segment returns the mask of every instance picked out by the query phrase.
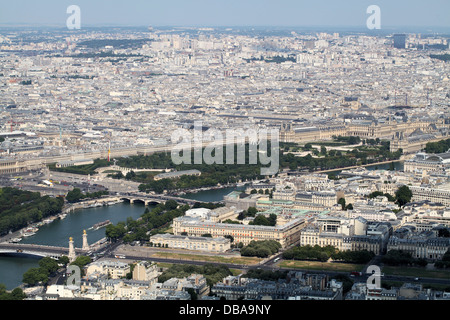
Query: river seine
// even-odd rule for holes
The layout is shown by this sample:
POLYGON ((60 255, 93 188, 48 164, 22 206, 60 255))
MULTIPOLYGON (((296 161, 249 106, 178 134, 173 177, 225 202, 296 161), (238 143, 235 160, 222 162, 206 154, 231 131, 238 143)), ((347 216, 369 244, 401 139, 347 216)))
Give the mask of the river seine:
MULTIPOLYGON (((94 243, 105 237, 105 228, 101 228, 97 230, 90 229, 94 224, 108 220, 115 224, 121 221, 125 221, 129 217, 136 219, 140 217, 144 212, 146 207, 141 203, 130 204, 126 202, 113 205, 75 210, 75 211, 68 214, 65 219, 56 220, 40 227, 38 232, 32 236, 24 238, 20 243, 24 243, 68 247, 69 243, 69 237, 73 237, 74 245, 78 248, 82 246, 82 238, 83 230, 86 230, 89 244, 94 243)), ((4 284, 8 290, 12 290, 22 284, 23 273, 29 269, 38 266, 39 257, 26 256, 20 255, 0 255, 0 284, 4 284)), ((185 198, 197 200, 204 202, 223 200, 223 196, 236 189, 243 190, 244 187, 228 188, 201 191, 181 196, 185 198)), ((149 210, 153 207, 149 205, 149 210)))
MULTIPOLYGON (((108 220, 115 224, 121 221, 125 221, 129 217, 136 219, 140 217, 145 211, 145 206, 141 203, 132 204, 126 203, 120 203, 115 205, 92 208, 80 209, 68 214, 66 218, 60 220, 56 220, 40 227, 38 232, 34 235, 23 239, 20 243, 26 243, 66 247, 68 247, 69 236, 73 238, 75 247, 81 247, 83 230, 86 230, 88 237, 88 243, 92 244, 105 237, 105 228, 101 228, 97 230, 89 230, 93 225, 100 222, 108 220)), ((40 258, 36 257, 16 255, 0 255, 0 284, 4 284, 9 291, 21 285, 23 274, 30 268, 38 266, 38 262, 40 258)), ((246 187, 231 187, 219 189, 208 190, 182 195, 181 197, 192 199, 204 202, 213 202, 223 200, 223 196, 234 190, 244 190, 246 187)), ((391 164, 384 164, 365 167, 369 170, 388 169, 391 164)), ((403 162, 395 162, 395 170, 403 170, 403 162)), ((334 173, 340 173, 339 169, 334 173)))

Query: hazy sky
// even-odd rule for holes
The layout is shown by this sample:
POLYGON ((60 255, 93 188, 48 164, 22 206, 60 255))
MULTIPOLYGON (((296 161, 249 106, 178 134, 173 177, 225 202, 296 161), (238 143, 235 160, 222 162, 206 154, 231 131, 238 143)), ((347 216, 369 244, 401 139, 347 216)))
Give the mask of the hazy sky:
POLYGON ((163 0, 157 1, 149 0, 36 0, 0 0, 0 24, 40 24, 65 26, 68 15, 65 11, 69 5, 78 5, 81 10, 81 24, 87 26, 111 25, 156 26, 337 26, 348 26, 365 27, 368 16, 366 10, 369 5, 378 5, 381 10, 381 27, 396 26, 419 27, 429 26, 442 27, 450 27, 450 0, 295 0, 163 0))

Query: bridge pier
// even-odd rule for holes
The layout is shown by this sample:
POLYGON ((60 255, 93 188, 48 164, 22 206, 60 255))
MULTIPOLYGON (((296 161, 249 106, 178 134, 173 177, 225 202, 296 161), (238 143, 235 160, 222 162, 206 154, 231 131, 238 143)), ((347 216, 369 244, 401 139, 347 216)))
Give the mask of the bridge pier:
POLYGON ((87 250, 85 251, 89 250, 89 243, 88 245, 86 230, 83 230, 83 241, 82 250, 87 250))
POLYGON ((87 253, 91 247, 87 241, 87 235, 84 230, 83 237, 83 246, 81 249, 75 248, 73 238, 70 236, 69 241, 68 255, 67 252, 67 247, 60 247, 44 245, 29 244, 7 243, 0 243, 0 254, 22 254, 43 257, 50 257, 57 260, 62 256, 67 256, 72 263, 80 253, 82 255, 87 253))
POLYGON ((69 252, 68 257, 70 262, 72 262, 76 259, 76 255, 74 245, 73 239, 71 236, 69 239, 69 252))

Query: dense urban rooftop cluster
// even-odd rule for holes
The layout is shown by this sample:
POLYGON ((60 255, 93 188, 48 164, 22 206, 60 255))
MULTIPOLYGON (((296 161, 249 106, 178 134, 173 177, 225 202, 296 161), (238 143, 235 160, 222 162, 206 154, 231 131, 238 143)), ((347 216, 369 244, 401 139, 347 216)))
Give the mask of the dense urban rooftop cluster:
MULTIPOLYGON (((238 181, 247 185, 246 191, 235 191, 225 196, 222 207, 186 209, 170 219, 170 234, 143 232, 147 236, 145 246, 214 254, 234 254, 235 250, 259 241, 276 241, 284 252, 278 257, 295 260, 301 254, 292 247, 333 247, 340 252, 370 252, 380 257, 398 251, 409 252, 412 264, 443 262, 450 249, 450 238, 443 235, 450 227, 450 150, 443 140, 449 136, 450 118, 449 63, 439 57, 449 53, 449 39, 436 35, 417 34, 397 35, 336 33, 268 32, 249 33, 233 29, 138 28, 115 31, 105 28, 70 33, 5 29, 0 31, 0 174, 11 174, 39 169, 35 179, 53 177, 39 184, 52 195, 65 195, 76 186, 91 188, 91 181, 114 201, 162 202, 161 193, 183 194, 184 190, 165 190, 163 182, 204 177, 206 173, 196 169, 177 170, 173 168, 135 168, 109 163, 109 157, 145 156, 156 151, 169 151, 173 132, 179 129, 193 130, 200 120, 202 132, 210 129, 279 128, 281 159, 288 165, 275 174, 256 181, 238 181), (106 157, 108 162, 92 175, 63 171, 70 167, 96 165, 106 157), (144 189, 135 174, 155 169, 152 182, 161 182, 160 190, 149 184, 144 189), (360 166, 383 161, 393 166, 388 170, 368 170, 360 166), (347 168, 329 174, 336 160, 344 156, 354 161, 343 163, 347 168), (428 142, 438 143, 439 152, 424 152, 428 142), (393 160, 401 160, 404 168, 395 171, 393 160), (55 163, 51 176, 46 165, 55 163)), ((318 273, 289 272, 285 278, 276 281, 230 275, 211 284, 200 274, 160 281, 161 270, 154 263, 134 261, 133 270, 128 262, 100 260, 85 265, 82 284, 74 287, 56 284, 44 288, 37 286, 27 290, 30 299, 94 299, 187 300, 197 296, 203 299, 357 300, 450 299, 448 292, 424 289, 421 284, 406 283, 397 287, 373 289, 364 282, 356 282, 344 291, 345 280, 318 273)), ((20 186, 33 188, 39 183, 28 178, 20 186)), ((148 216, 161 214, 165 209, 158 207, 158 213, 146 212, 148 216)), ((134 166, 139 159, 130 161, 134 166)))
POLYGON ((174 29, 126 30, 120 33, 109 30, 83 30, 77 33, 3 30, 0 45, 1 135, 9 140, 1 146, 5 156, 27 158, 73 154, 124 148, 138 148, 170 144, 172 131, 179 128, 191 128, 195 120, 201 120, 203 127, 224 130, 228 128, 269 127, 280 128, 281 123, 292 123, 300 128, 340 125, 352 123, 385 123, 390 116, 400 122, 448 118, 448 80, 449 68, 447 62, 429 56, 437 51, 427 49, 433 45, 440 45, 438 53, 448 52, 448 41, 445 37, 416 34, 407 35, 406 48, 394 48, 392 35, 372 36, 360 34, 316 33, 247 34, 242 32, 208 29, 194 30, 174 29))

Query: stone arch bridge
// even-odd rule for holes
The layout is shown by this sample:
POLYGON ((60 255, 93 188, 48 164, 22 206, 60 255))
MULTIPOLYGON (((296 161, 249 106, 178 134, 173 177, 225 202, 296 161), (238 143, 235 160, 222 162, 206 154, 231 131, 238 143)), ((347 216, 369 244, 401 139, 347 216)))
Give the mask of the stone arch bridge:
MULTIPOLYGON (((162 195, 145 195, 130 193, 128 194, 118 195, 117 197, 121 200, 129 201, 131 203, 140 202, 146 205, 163 203, 169 200, 174 200, 180 204, 186 204, 193 205, 197 202, 201 202, 201 201, 172 196, 162 195)), ((215 201, 211 203, 216 203, 215 201)))
MULTIPOLYGON (((35 256, 40 257, 50 257, 56 259, 60 258, 62 256, 68 256, 69 252, 69 247, 62 247, 42 245, 30 244, 4 243, 0 243, 0 254, 19 254, 35 256)), ((80 248, 75 248, 75 254, 80 255, 86 254, 88 250, 78 249, 80 248)))

